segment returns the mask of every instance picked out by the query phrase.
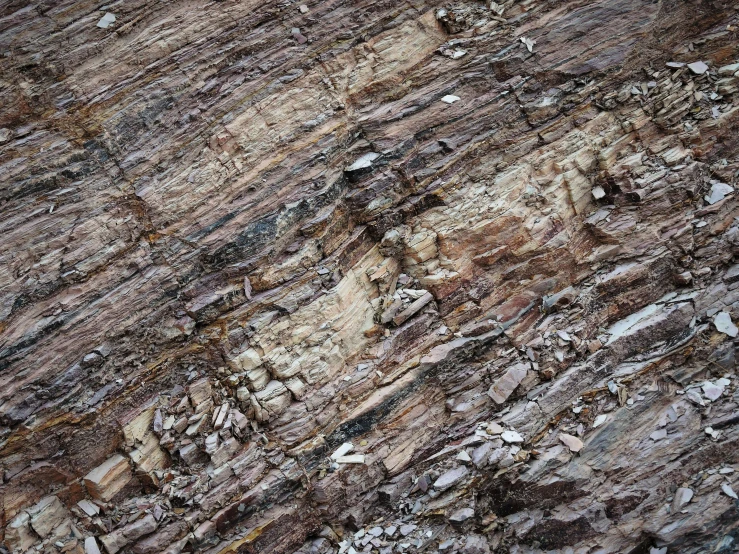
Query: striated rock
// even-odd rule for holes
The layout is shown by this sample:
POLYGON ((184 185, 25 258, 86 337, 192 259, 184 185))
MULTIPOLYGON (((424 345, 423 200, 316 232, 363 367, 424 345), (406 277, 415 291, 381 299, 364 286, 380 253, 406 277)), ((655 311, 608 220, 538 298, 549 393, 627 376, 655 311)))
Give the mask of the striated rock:
POLYGON ((445 472, 433 484, 434 488, 440 492, 455 486, 460 482, 468 475, 468 471, 466 467, 462 465, 445 472))
POLYGON ((157 528, 157 523, 153 515, 149 514, 135 522, 128 525, 109 534, 101 536, 100 540, 103 544, 108 554, 115 554, 124 548, 130 543, 143 536, 151 533, 157 528))
POLYGON ((35 533, 31 531, 30 522, 30 517, 27 512, 22 511, 11 520, 5 529, 5 544, 13 551, 18 550, 25 551, 32 547, 37 541, 35 533))
POLYGON ((54 528, 61 524, 68 516, 68 512, 57 496, 47 496, 27 510, 30 517, 30 526, 36 534, 43 538, 48 537, 54 528))
POLYGON ((507 370, 505 374, 492 385, 487 394, 498 404, 502 404, 506 401, 516 388, 523 381, 527 374, 527 366, 524 364, 517 364, 507 370))
POLYGON ((129 463, 124 457, 119 454, 115 454, 100 465, 88 473, 84 478, 85 485, 89 494, 94 498, 105 501, 111 500, 117 493, 121 491, 132 478, 132 473, 129 463))
POLYGON ((730 3, 615 0, 544 2, 367 2, 300 4, 138 2, 101 6, 63 0, 34 6, 11 2, 2 13, 0 85, 0 229, 0 543, 9 552, 173 553, 390 554, 397 552, 727 552, 735 546, 738 397, 736 368, 739 262, 736 183, 739 166, 739 57, 736 47, 737 12, 730 3))

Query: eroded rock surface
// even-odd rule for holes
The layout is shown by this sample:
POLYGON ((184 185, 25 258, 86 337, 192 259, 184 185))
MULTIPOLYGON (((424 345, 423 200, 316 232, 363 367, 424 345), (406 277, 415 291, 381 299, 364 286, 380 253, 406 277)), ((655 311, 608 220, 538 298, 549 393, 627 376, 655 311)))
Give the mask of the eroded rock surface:
POLYGON ((0 540, 6 552, 353 554, 357 553, 734 552, 739 546, 739 389, 736 371, 739 268, 739 12, 732 3, 636 0, 460 2, 166 2, 142 0, 105 4, 7 1, 0 9, 0 238, 0 540))

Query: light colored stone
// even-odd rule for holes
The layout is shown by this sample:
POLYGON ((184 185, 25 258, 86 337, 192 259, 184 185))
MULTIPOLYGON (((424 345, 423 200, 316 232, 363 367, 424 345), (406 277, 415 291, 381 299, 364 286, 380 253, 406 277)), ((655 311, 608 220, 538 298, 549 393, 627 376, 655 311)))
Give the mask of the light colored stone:
POLYGON ((116 20, 116 16, 112 13, 106 13, 98 22, 96 26, 103 29, 106 29, 112 25, 116 20))
POLYGON ((689 503, 692 498, 694 494, 690 488, 685 488, 681 487, 676 490, 671 507, 671 513, 678 513, 682 508, 684 506, 689 503))
POLYGON ((335 461, 340 464, 365 464, 365 455, 361 454, 348 454, 350 455, 345 455, 337 457, 335 461))
POLYGON ((25 511, 21 511, 11 520, 5 529, 5 544, 13 551, 25 551, 32 547, 38 540, 37 535, 31 531, 29 514, 25 511))
POLYGON ((82 509, 84 513, 90 517, 94 517, 100 513, 100 508, 95 504, 86 499, 83 499, 77 502, 77 506, 82 509))
POLYGON ((511 430, 506 430, 501 434, 501 438, 508 443, 520 443, 525 442, 523 438, 520 434, 515 431, 511 430))
POLYGON ((700 61, 696 61, 688 64, 687 65, 691 72, 697 75, 701 75, 707 72, 709 68, 704 62, 700 61))
POLYGON ((713 321, 716 328, 720 333, 723 333, 733 338, 737 337, 739 331, 732 321, 730 315, 726 312, 721 311, 715 316, 713 321))
POLYGON ((208 378, 206 377, 191 384, 188 389, 189 398, 193 406, 197 409, 198 406, 210 400, 211 400, 212 388, 208 378))
POLYGON ((471 508, 463 508, 456 511, 449 516, 449 520, 456 523, 460 523, 465 521, 473 517, 474 517, 474 510, 471 508))
POLYGON ((578 438, 574 436, 564 433, 559 434, 559 440, 568 447, 570 451, 576 453, 581 451, 583 447, 583 442, 578 438))
POLYGON ((485 430, 490 435, 498 435, 504 432, 505 430, 502 426, 497 423, 493 422, 492 422, 487 425, 487 426, 485 430))
POLYGON ((738 499, 737 495, 730 484, 726 483, 721 484, 721 488, 724 494, 733 499, 738 499))
POLYGON ((379 158, 380 154, 375 152, 370 152, 365 154, 359 158, 345 170, 351 172, 369 168, 372 167, 374 161, 379 158))
POLYGON ((503 404, 510 396, 527 375, 527 365, 522 363, 513 366, 507 370, 505 374, 498 379, 489 389, 488 394, 497 404, 503 404))
POLYGON ((283 412, 291 402, 291 397, 290 393, 283 383, 277 380, 271 380, 265 388, 260 391, 255 392, 254 396, 262 406, 275 414, 279 414, 283 412))
POLYGON ((707 381, 702 386, 703 393, 706 398, 712 402, 717 400, 721 397, 723 393, 725 388, 722 384, 714 383, 707 381))
POLYGON ((53 529, 62 523, 69 515, 69 514, 57 496, 52 495, 43 498, 36 504, 27 510, 30 517, 30 526, 41 538, 45 538, 49 536, 53 529))
POLYGON ((734 188, 729 185, 725 183, 720 182, 716 182, 712 184, 712 185, 708 195, 704 197, 705 201, 710 205, 715 204, 719 202, 725 198, 734 191, 734 188))
POLYGON ((84 543, 85 554, 101 554, 95 538, 93 537, 86 537, 84 543))
POLYGON ((84 482, 88 492, 95 499, 107 502, 111 499, 126 486, 133 476, 129 462, 124 457, 119 454, 115 454, 90 472, 84 478, 84 482))
POLYGON ((257 351, 253 348, 249 348, 243 352, 237 357, 236 362, 241 369, 245 371, 249 371, 254 369, 262 365, 262 361, 261 357, 257 351))
POLYGON ((334 460, 351 452, 354 448, 353 444, 349 442, 345 442, 331 454, 330 459, 334 460))
POLYGON ((449 470, 442 474, 433 484, 434 490, 443 491, 453 487, 465 479, 469 472, 465 466, 458 466, 449 470))

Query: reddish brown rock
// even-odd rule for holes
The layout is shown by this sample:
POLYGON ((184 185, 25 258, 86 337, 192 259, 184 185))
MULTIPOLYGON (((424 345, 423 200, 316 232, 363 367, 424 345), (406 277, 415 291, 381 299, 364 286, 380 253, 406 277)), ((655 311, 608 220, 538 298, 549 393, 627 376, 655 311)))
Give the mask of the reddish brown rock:
POLYGON ((0 540, 7 550, 119 552, 259 552, 315 554, 356 551, 405 552, 643 551, 722 552, 734 544, 735 503, 727 491, 738 491, 736 329, 739 319, 737 193, 739 106, 737 10, 720 2, 648 2, 629 0, 498 2, 325 2, 309 5, 140 2, 111 4, 98 13, 87 4, 65 0, 36 6, 10 2, 0 16, 0 92, 0 459, 0 540), (329 457, 345 442, 354 448, 343 457, 329 457))

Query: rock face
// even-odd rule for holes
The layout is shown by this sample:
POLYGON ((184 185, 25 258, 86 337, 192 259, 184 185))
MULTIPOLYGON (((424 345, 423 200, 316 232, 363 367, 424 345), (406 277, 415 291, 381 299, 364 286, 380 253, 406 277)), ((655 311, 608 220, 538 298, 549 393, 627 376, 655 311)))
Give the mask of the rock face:
POLYGON ((738 547, 739 391, 736 370, 739 240, 739 14, 733 3, 637 0, 341 2, 166 2, 146 0, 101 5, 66 0, 33 4, 18 0, 0 6, 0 408, 0 552, 155 553, 346 553, 733 552, 738 547))

